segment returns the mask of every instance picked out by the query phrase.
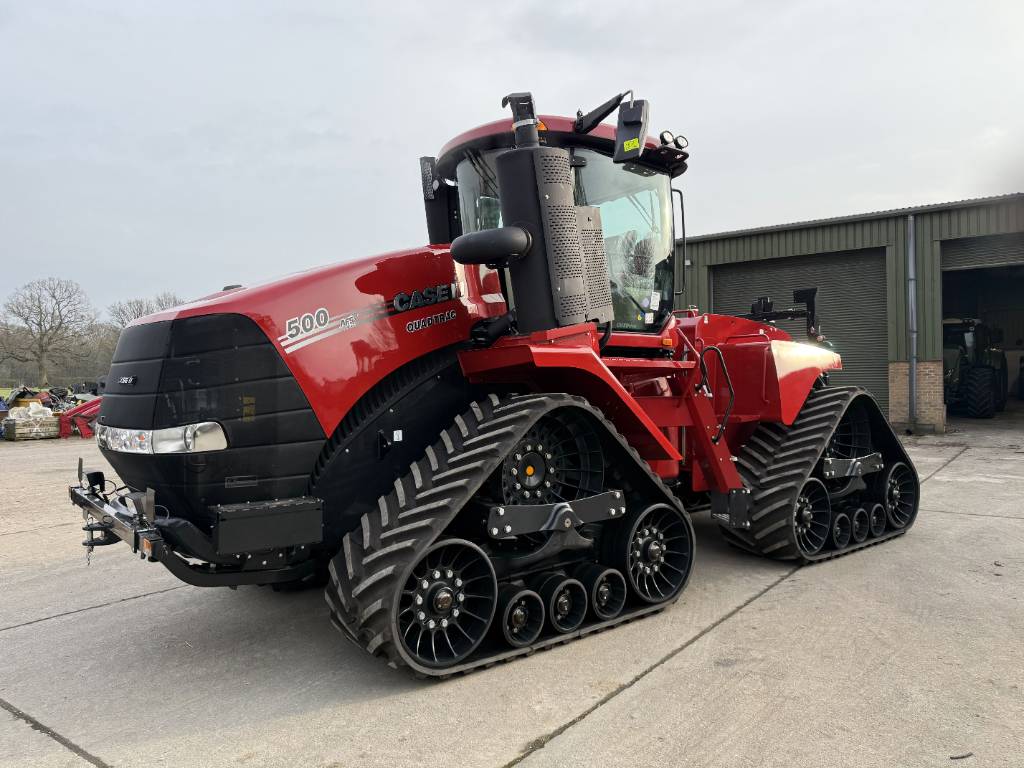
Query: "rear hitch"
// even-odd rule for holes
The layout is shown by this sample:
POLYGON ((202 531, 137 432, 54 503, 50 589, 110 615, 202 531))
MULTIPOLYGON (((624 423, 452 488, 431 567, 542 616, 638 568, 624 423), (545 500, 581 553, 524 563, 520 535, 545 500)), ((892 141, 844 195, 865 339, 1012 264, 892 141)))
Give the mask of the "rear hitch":
POLYGON ((110 524, 106 524, 101 522, 92 522, 86 524, 81 529, 87 533, 87 538, 82 543, 83 546, 87 547, 90 555, 93 548, 99 546, 105 546, 117 543, 121 541, 113 532, 110 524), (96 533, 103 534, 97 538, 96 533))

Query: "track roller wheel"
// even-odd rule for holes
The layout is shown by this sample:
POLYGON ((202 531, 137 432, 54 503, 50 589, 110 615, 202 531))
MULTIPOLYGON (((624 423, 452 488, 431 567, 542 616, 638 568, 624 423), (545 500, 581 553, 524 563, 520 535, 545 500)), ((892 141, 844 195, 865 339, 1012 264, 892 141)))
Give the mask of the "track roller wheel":
POLYGON ((833 519, 831 529, 831 539, 832 543, 837 551, 843 549, 850 543, 852 531, 852 522, 849 514, 840 511, 833 519))
POLYGON ((805 483, 797 497, 794 513, 794 527, 798 545, 803 555, 813 555, 818 553, 828 540, 832 516, 828 490, 822 482, 816 478, 810 478, 805 483))
POLYGON ((402 590, 398 606, 397 621, 398 634, 405 650, 417 663, 433 668, 442 668, 453 665, 467 658, 479 645, 485 636, 495 612, 498 590, 494 569, 488 557, 477 545, 463 539, 442 539, 431 546, 413 568, 402 590))
POLYGON ((541 634, 545 621, 545 613, 544 602, 538 593, 530 589, 509 585, 502 588, 499 597, 498 625, 505 641, 513 647, 525 647, 535 642, 541 634))
POLYGON ((555 573, 542 577, 537 591, 544 602, 550 626, 557 632, 562 634, 572 632, 581 625, 586 615, 587 607, 587 593, 582 583, 576 579, 559 574, 555 573))
POLYGON ((594 615, 601 620, 607 620, 615 618, 622 610, 626 602, 627 590, 626 581, 620 572, 613 568, 604 568, 599 565, 589 565, 581 568, 576 575, 586 589, 589 596, 590 605, 594 615))
POLYGON ((852 538, 855 543, 861 543, 867 539, 870 531, 870 523, 868 511, 862 507, 858 507, 852 511, 851 515, 852 529, 852 538))
POLYGON ((880 475, 876 487, 889 523, 895 529, 905 528, 913 519, 916 513, 918 500, 918 484, 913 472, 904 462, 896 462, 880 475))
POLYGON ((885 507, 881 504, 875 504, 871 507, 870 514, 870 533, 872 537, 878 537, 885 533, 887 516, 886 516, 885 507))
POLYGON ((624 519, 625 527, 609 530, 617 537, 613 542, 613 562, 620 567, 632 592, 645 602, 655 604, 669 600, 680 591, 688 579, 693 562, 694 538, 692 527, 685 513, 668 504, 657 503, 624 519))

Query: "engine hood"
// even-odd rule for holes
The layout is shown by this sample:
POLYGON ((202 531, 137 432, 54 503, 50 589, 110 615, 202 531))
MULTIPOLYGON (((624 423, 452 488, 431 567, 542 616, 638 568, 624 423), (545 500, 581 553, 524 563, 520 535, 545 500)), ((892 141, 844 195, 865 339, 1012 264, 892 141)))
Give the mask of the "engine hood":
POLYGON ((313 268, 252 286, 221 291, 171 309, 139 319, 130 326, 168 321, 177 322, 204 315, 241 315, 253 321, 270 340, 309 401, 325 433, 330 435, 354 403, 375 383, 404 364, 431 351, 467 340, 472 325, 483 317, 495 316, 506 310, 493 273, 483 268, 454 265, 446 246, 429 246, 313 268))

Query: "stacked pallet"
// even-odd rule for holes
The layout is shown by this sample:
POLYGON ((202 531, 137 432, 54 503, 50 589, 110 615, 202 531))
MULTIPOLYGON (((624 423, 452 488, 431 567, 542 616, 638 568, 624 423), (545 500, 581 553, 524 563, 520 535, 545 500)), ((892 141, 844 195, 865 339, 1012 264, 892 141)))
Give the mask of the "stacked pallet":
POLYGON ((4 439, 11 441, 16 441, 55 438, 59 436, 59 418, 55 416, 27 419, 16 419, 8 418, 3 421, 4 433, 4 439))
POLYGON ((4 438, 10 441, 33 440, 55 438, 59 436, 60 422, 59 417, 55 416, 50 409, 42 406, 37 402, 31 404, 27 407, 17 407, 10 409, 9 417, 3 420, 4 438))

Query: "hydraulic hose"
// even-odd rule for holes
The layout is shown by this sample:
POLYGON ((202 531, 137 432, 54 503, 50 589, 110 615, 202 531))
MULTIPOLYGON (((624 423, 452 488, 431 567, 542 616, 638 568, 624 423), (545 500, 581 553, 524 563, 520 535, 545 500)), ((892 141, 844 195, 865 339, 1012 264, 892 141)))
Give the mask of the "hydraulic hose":
POLYGON ((717 355, 729 393, 729 400, 717 433, 712 439, 713 443, 717 444, 721 439, 728 423, 735 401, 735 393, 723 354, 720 348, 714 345, 707 345, 700 352, 700 361, 702 373, 701 386, 707 385, 708 369, 703 356, 709 351, 713 351, 717 355))

